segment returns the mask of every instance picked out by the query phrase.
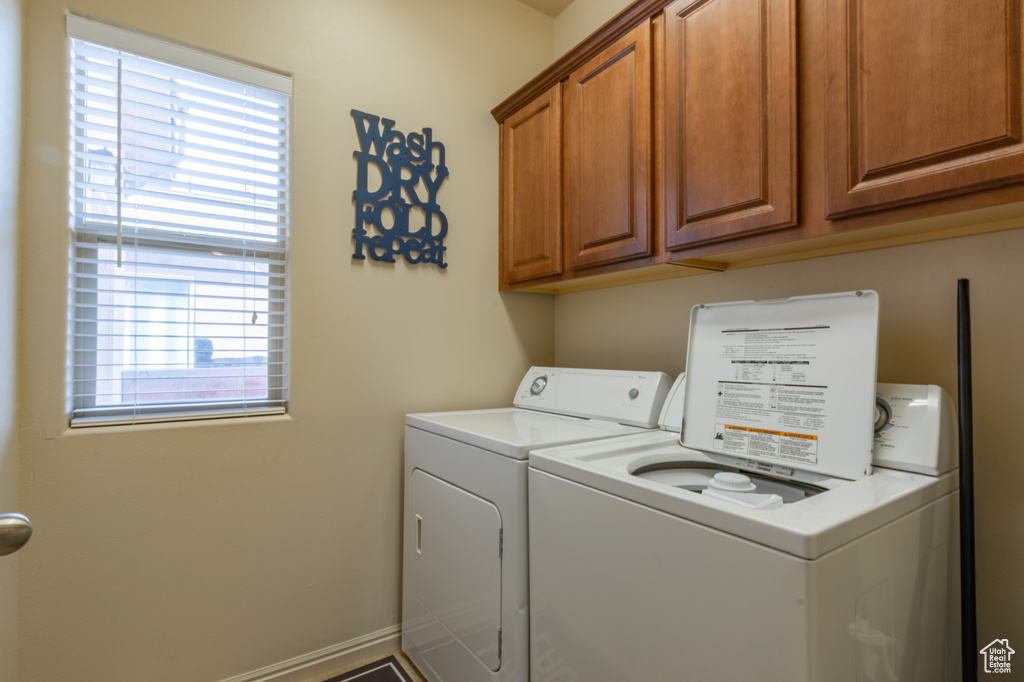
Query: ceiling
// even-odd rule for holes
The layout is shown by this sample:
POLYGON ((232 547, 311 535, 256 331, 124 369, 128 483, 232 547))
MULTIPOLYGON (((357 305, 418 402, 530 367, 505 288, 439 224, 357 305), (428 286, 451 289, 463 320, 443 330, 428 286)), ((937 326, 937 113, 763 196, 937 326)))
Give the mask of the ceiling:
POLYGON ((573 0, 518 0, 522 3, 551 17, 557 17, 573 0))

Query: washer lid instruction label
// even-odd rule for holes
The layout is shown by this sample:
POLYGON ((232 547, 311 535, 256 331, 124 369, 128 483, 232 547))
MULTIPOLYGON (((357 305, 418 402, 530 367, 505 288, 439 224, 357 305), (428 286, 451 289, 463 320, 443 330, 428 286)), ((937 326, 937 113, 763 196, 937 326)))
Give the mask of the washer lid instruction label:
POLYGON ((872 417, 877 336, 877 296, 869 293, 797 298, 767 303, 748 302, 699 306, 692 312, 685 402, 684 443, 690 447, 821 471, 853 479, 870 471, 872 417))
POLYGON ((726 329, 721 331, 722 337, 717 366, 716 418, 750 424, 763 424, 786 430, 797 430, 803 435, 813 435, 825 428, 830 416, 829 404, 830 378, 826 363, 830 360, 823 350, 828 348, 831 327, 827 324, 803 328, 754 329, 726 329))

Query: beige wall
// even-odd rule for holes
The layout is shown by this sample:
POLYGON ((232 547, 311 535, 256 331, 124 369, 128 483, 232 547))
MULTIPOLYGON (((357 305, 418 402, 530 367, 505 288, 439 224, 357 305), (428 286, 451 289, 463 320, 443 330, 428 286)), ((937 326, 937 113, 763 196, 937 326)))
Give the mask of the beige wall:
MULTIPOLYGON (((210 0, 33 0, 26 4, 21 323, 20 329, 22 502, 36 525, 36 537, 21 554, 20 681, 196 682, 225 679, 399 624, 402 415, 412 411, 506 405, 528 364, 553 362, 553 301, 548 297, 497 293, 497 127, 488 111, 551 61, 552 20, 512 0, 367 0, 325 1, 210 0), (291 291, 292 377, 288 418, 68 431, 64 400, 67 258, 65 9, 293 74, 291 291), (404 133, 429 126, 446 148, 450 176, 438 199, 449 220, 447 268, 352 261, 356 137, 352 108, 392 118, 404 133)), ((6 419, 6 386, 0 394, 0 419, 6 419)))
POLYGON ((557 57, 562 55, 603 25, 607 21, 631 3, 623 0, 575 0, 562 11, 554 21, 554 53, 557 57))
MULTIPOLYGON (((18 437, 16 426, 17 277, 18 273, 17 244, 19 142, 20 136, 22 0, 0 0, 0 139, 5 141, 0 159, 0 513, 20 511, 18 495, 18 437)), ((0 558, 0 682, 16 682, 17 602, 17 573, 20 554, 0 558)))

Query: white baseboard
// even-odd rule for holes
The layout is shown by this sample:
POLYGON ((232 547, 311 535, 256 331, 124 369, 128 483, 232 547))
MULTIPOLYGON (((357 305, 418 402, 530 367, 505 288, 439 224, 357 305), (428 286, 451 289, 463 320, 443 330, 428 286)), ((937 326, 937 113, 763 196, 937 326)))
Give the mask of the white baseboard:
POLYGON ((247 673, 226 679, 220 682, 303 682, 316 675, 334 671, 395 653, 400 649, 401 628, 399 624, 388 628, 247 673))

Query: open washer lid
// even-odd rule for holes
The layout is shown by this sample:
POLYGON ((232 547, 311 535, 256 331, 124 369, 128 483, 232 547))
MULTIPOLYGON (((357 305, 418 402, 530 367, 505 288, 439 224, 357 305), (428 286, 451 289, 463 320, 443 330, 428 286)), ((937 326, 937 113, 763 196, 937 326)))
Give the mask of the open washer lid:
POLYGON ((847 479, 859 479, 871 473, 878 329, 878 296, 873 290, 770 300, 697 305, 691 310, 681 442, 685 447, 743 459, 745 467, 769 471, 775 467, 789 467, 847 479))

